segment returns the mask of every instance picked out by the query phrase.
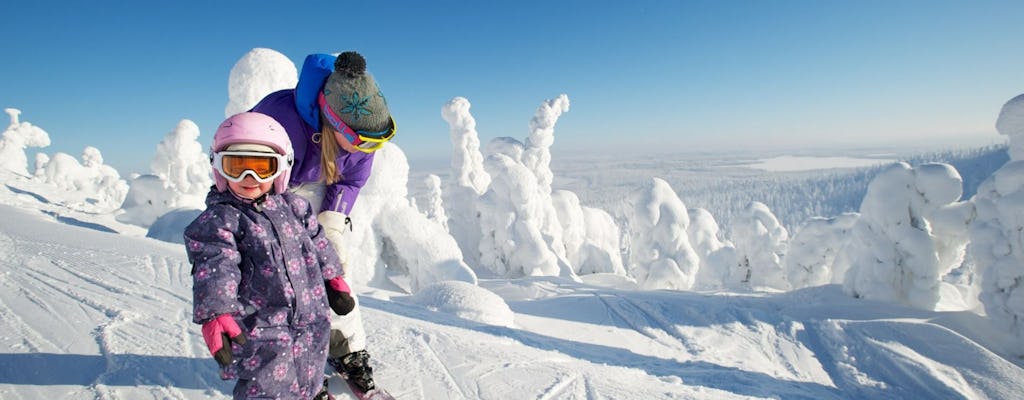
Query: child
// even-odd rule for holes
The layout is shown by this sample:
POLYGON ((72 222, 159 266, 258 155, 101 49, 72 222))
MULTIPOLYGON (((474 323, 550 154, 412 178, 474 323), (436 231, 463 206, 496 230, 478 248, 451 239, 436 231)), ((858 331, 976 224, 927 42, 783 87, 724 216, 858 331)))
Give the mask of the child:
POLYGON ((222 379, 238 379, 233 392, 235 399, 262 398, 293 399, 327 398, 323 374, 330 336, 329 306, 338 315, 348 314, 354 306, 349 287, 342 277, 342 267, 333 247, 324 234, 308 201, 286 191, 294 155, 290 141, 282 126, 272 118, 263 114, 248 112, 228 117, 216 131, 211 150, 215 182, 206 199, 207 209, 186 228, 184 235, 187 254, 193 266, 194 323, 201 324, 204 339, 211 353, 220 366, 222 379))

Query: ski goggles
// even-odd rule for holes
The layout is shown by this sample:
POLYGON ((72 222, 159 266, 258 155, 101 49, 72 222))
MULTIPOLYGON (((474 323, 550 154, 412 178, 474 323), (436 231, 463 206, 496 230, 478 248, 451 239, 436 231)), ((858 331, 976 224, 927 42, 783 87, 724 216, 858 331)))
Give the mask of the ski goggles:
POLYGON ((387 142, 392 139, 396 131, 396 125, 394 119, 390 118, 389 129, 380 132, 356 131, 349 126, 330 108, 322 91, 318 97, 318 102, 322 113, 335 130, 340 133, 358 150, 365 153, 371 153, 378 150, 387 142))
POLYGON ((246 175, 252 176, 257 182, 264 183, 272 181, 292 165, 293 160, 291 155, 283 155, 272 153, 245 151, 222 151, 214 153, 212 163, 215 170, 227 180, 237 183, 242 181, 246 175))

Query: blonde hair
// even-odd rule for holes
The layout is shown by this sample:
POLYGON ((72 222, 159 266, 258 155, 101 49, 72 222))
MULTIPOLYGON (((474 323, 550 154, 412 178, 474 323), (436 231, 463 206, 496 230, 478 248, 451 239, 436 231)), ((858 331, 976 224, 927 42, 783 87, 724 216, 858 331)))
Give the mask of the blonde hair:
POLYGON ((325 185, 330 185, 338 182, 341 178, 337 168, 336 161, 340 146, 336 138, 332 127, 324 117, 321 117, 321 138, 320 142, 321 150, 321 179, 325 185))

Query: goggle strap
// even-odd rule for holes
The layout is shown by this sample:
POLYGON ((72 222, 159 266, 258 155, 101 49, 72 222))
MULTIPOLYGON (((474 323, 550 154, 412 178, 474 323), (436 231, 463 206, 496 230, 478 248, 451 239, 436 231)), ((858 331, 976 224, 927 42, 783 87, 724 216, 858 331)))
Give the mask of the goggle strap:
POLYGON ((346 136, 346 138, 353 138, 349 141, 353 141, 357 136, 356 132, 343 121, 331 108, 327 102, 322 90, 318 97, 318 102, 320 106, 321 112, 330 124, 339 132, 346 136))

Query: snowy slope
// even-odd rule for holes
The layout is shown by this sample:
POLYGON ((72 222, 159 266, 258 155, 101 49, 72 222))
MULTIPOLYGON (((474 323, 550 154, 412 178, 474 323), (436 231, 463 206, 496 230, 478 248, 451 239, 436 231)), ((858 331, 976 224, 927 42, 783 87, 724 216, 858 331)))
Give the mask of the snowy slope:
MULTIPOLYGON (((633 291, 605 276, 590 276, 584 284, 553 278, 481 281, 481 286, 501 296, 515 313, 513 326, 490 326, 436 311, 407 294, 359 286, 378 381, 400 399, 690 399, 774 398, 793 399, 897 398, 932 399, 1011 399, 1024 397, 1024 362, 1001 357, 1008 338, 992 330, 983 318, 971 313, 928 312, 850 298, 833 285, 783 293, 633 291)), ((27 180, 5 177, 0 196, 0 399, 76 398, 119 399, 228 399, 232 383, 220 381, 191 316, 191 270, 181 246, 154 240, 106 215, 88 211, 88 202, 27 180)), ((342 399, 341 382, 333 379, 332 386, 342 399)))

